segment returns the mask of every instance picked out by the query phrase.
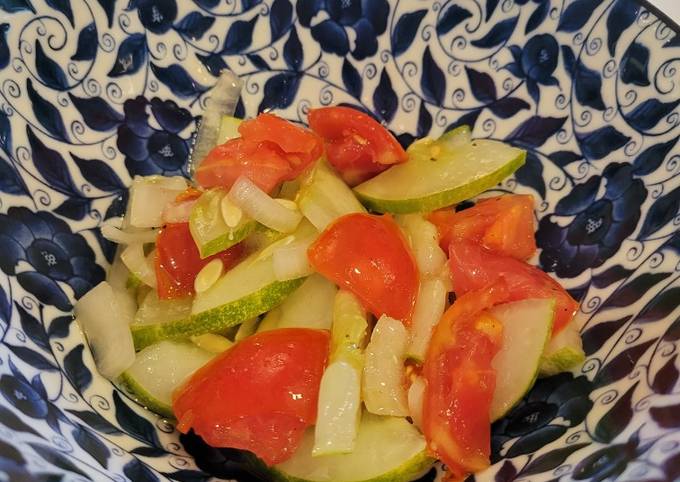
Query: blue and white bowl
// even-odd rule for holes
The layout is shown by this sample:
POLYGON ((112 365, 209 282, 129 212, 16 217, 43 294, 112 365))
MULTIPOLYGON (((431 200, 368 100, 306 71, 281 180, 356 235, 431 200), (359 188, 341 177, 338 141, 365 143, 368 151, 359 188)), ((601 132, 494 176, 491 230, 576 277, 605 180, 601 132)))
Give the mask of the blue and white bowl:
POLYGON ((474 136, 506 140, 528 150, 527 164, 497 189, 536 194, 540 264, 559 279, 581 303, 582 333, 587 360, 581 370, 540 381, 524 401, 493 428, 493 466, 474 480, 512 481, 582 480, 659 481, 680 479, 680 231, 680 36, 676 27, 636 0, 299 0, 186 0, 0 0, 0 476, 3 480, 194 481, 235 474, 225 452, 197 447, 194 440, 180 440, 172 425, 145 410, 96 373, 89 349, 71 316, 72 303, 103 278, 115 247, 100 236, 98 225, 123 211, 132 175, 185 174, 189 140, 216 74, 227 66, 243 77, 245 86, 238 116, 269 109, 303 122, 308 107, 344 103, 362 108, 387 123, 403 143, 465 123, 474 126, 474 136))

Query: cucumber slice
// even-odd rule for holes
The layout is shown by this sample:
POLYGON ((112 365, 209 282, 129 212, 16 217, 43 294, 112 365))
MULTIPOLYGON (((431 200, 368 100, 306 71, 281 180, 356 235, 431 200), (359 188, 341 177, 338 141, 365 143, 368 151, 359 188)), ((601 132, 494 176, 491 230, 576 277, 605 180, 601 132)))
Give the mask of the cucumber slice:
POLYGON ((136 326, 167 322, 185 318, 190 315, 192 302, 191 298, 187 298, 172 300, 159 300, 156 290, 151 290, 146 294, 135 315, 132 327, 136 326))
POLYGON ((193 302, 190 315, 181 319, 169 320, 157 320, 156 322, 143 324, 135 323, 130 325, 136 349, 140 349, 166 339, 180 339, 201 334, 219 332, 266 312, 278 305, 303 282, 303 278, 284 281, 277 281, 274 273, 271 253, 258 252, 252 255, 225 274, 207 290, 196 295, 193 302))
POLYGON ((444 144, 448 147, 453 149, 461 146, 466 144, 472 140, 472 135, 470 127, 467 125, 463 125, 454 129, 443 134, 438 138, 438 142, 444 144))
POLYGON ((403 418, 384 417, 363 412, 354 451, 350 453, 318 456, 313 456, 314 434, 313 427, 307 430, 298 449, 290 459, 269 469, 274 479, 279 481, 296 482, 407 482, 418 478, 430 469, 434 461, 427 453, 425 439, 417 428, 403 418))
POLYGON ((244 215, 236 226, 228 226, 225 222, 222 212, 222 202, 228 192, 221 189, 211 189, 202 194, 195 204, 190 214, 189 225, 191 234, 199 250, 202 259, 225 250, 243 240, 257 228, 258 222, 244 215))
POLYGON ((423 139, 408 147, 409 159, 406 163, 393 166, 375 177, 355 187, 354 191, 365 206, 374 211, 396 213, 425 212, 435 210, 471 198, 492 187, 519 168, 525 161, 526 152, 498 141, 479 139, 462 144, 439 140, 423 139))
POLYGON ((313 170, 304 178, 296 199, 299 208, 303 215, 320 231, 337 218, 346 214, 358 212, 365 212, 365 210, 352 191, 335 173, 323 159, 318 162, 313 170))
POLYGON ((555 299, 527 299, 497 306, 490 310, 491 315, 503 324, 503 345, 491 363, 497 374, 496 385, 490 411, 491 420, 495 421, 507 413, 532 387, 537 377, 542 355, 550 337, 554 316, 555 299))
POLYGON ((228 350, 234 343, 224 336, 212 333, 206 333, 204 334, 190 337, 191 342, 198 347, 211 353, 218 354, 228 350))
POLYGON ((576 318, 573 318, 571 322, 552 338, 549 342, 542 357, 540 367, 540 376, 550 376, 562 372, 571 370, 583 363, 585 359, 585 354, 582 347, 582 343, 576 318))
POLYGON ((227 115, 222 116, 219 131, 218 133, 216 145, 220 145, 230 140, 241 136, 239 132, 238 128, 243 120, 227 115))
POLYGON ((280 306, 281 316, 277 324, 277 328, 303 328, 330 329, 333 318, 333 305, 335 296, 338 290, 334 284, 319 274, 314 274, 305 279, 302 285, 285 300, 280 306))
POLYGON ((122 381, 137 398, 139 403, 151 410, 166 417, 173 417, 172 408, 172 393, 193 373, 212 359, 214 354, 201 349, 191 343, 164 341, 148 347, 137 354, 134 363, 121 376, 122 381))

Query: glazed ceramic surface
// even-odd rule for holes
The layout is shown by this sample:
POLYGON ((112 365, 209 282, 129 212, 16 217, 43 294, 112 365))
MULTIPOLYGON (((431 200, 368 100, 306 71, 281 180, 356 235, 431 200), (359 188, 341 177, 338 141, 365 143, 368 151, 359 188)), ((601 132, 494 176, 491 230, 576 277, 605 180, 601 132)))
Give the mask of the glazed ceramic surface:
POLYGON ((185 174, 191 134, 218 71, 228 66, 245 80, 239 117, 268 109, 303 123, 309 107, 344 103, 365 110, 384 122, 404 144, 427 134, 436 135, 461 123, 474 126, 474 136, 508 141, 528 150, 527 163, 497 190, 531 193, 537 197, 538 263, 559 279, 582 304, 579 316, 587 362, 574 373, 540 380, 525 400, 493 428, 493 466, 475 480, 511 481, 584 480, 659 481, 680 478, 680 394, 678 348, 680 337, 680 143, 680 35, 635 0, 459 0, 455 1, 393 0, 186 0, 0 0, 0 474, 12 480, 200 480, 238 475, 226 451, 209 450, 192 439, 179 439, 171 424, 146 411, 96 372, 90 352, 70 312, 73 302, 104 278, 115 247, 100 236, 98 225, 123 212, 132 175, 185 174))

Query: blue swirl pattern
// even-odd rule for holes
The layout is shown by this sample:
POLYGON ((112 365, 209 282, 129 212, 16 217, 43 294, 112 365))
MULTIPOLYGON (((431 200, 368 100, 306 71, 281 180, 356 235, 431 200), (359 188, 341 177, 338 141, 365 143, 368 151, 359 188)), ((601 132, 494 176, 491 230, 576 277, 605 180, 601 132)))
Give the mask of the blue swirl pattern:
MULTIPOLYGON (((115 248, 99 235, 98 225, 123 212, 132 176, 152 174, 185 175, 189 140, 209 89, 221 69, 228 67, 245 79, 237 116, 273 110, 292 120, 303 121, 310 106, 349 104, 383 121, 403 144, 468 123, 477 137, 504 140, 528 150, 526 165, 496 191, 531 193, 537 197, 539 263, 581 300, 580 320, 587 359, 581 371, 540 380, 526 398, 493 428, 493 467, 470 480, 606 480, 634 481, 673 480, 680 478, 680 361, 677 356, 680 339, 680 145, 680 33, 635 0, 440 0, 433 2, 398 0, 251 0, 131 0, 0 0, 0 245, 0 471, 13 480, 56 480, 65 477, 119 481, 206 480, 212 475, 229 477, 233 453, 206 448, 189 436, 180 440, 171 424, 146 411, 95 372, 92 357, 70 314, 73 302, 103 278, 115 248)), ((439 467, 423 480, 439 477, 446 468, 439 467)))

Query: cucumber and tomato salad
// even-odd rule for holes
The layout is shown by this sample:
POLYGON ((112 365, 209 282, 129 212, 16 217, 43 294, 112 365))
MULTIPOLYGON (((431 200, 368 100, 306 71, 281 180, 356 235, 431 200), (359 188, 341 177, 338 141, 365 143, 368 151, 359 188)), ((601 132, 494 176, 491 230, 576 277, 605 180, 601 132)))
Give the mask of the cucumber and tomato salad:
POLYGON ((247 121, 224 116, 215 146, 196 167, 192 186, 140 178, 135 183, 170 200, 161 216, 148 216, 145 226, 123 225, 121 240, 140 240, 122 260, 136 282, 113 286, 138 311, 120 317, 128 322, 137 359, 118 376, 146 407, 177 420, 180 432, 194 431, 209 445, 249 450, 274 480, 323 482, 406 481, 419 477, 439 458, 459 478, 489 466, 490 423, 506 414, 530 388, 537 376, 575 367, 583 357, 574 315, 579 306, 555 280, 526 261, 535 253, 533 197, 526 195, 489 196, 458 212, 454 205, 484 193, 523 164, 526 152, 498 141, 475 140, 464 126, 435 139, 420 139, 404 150, 390 132, 368 115, 344 106, 310 109, 308 129, 267 112, 247 121))

